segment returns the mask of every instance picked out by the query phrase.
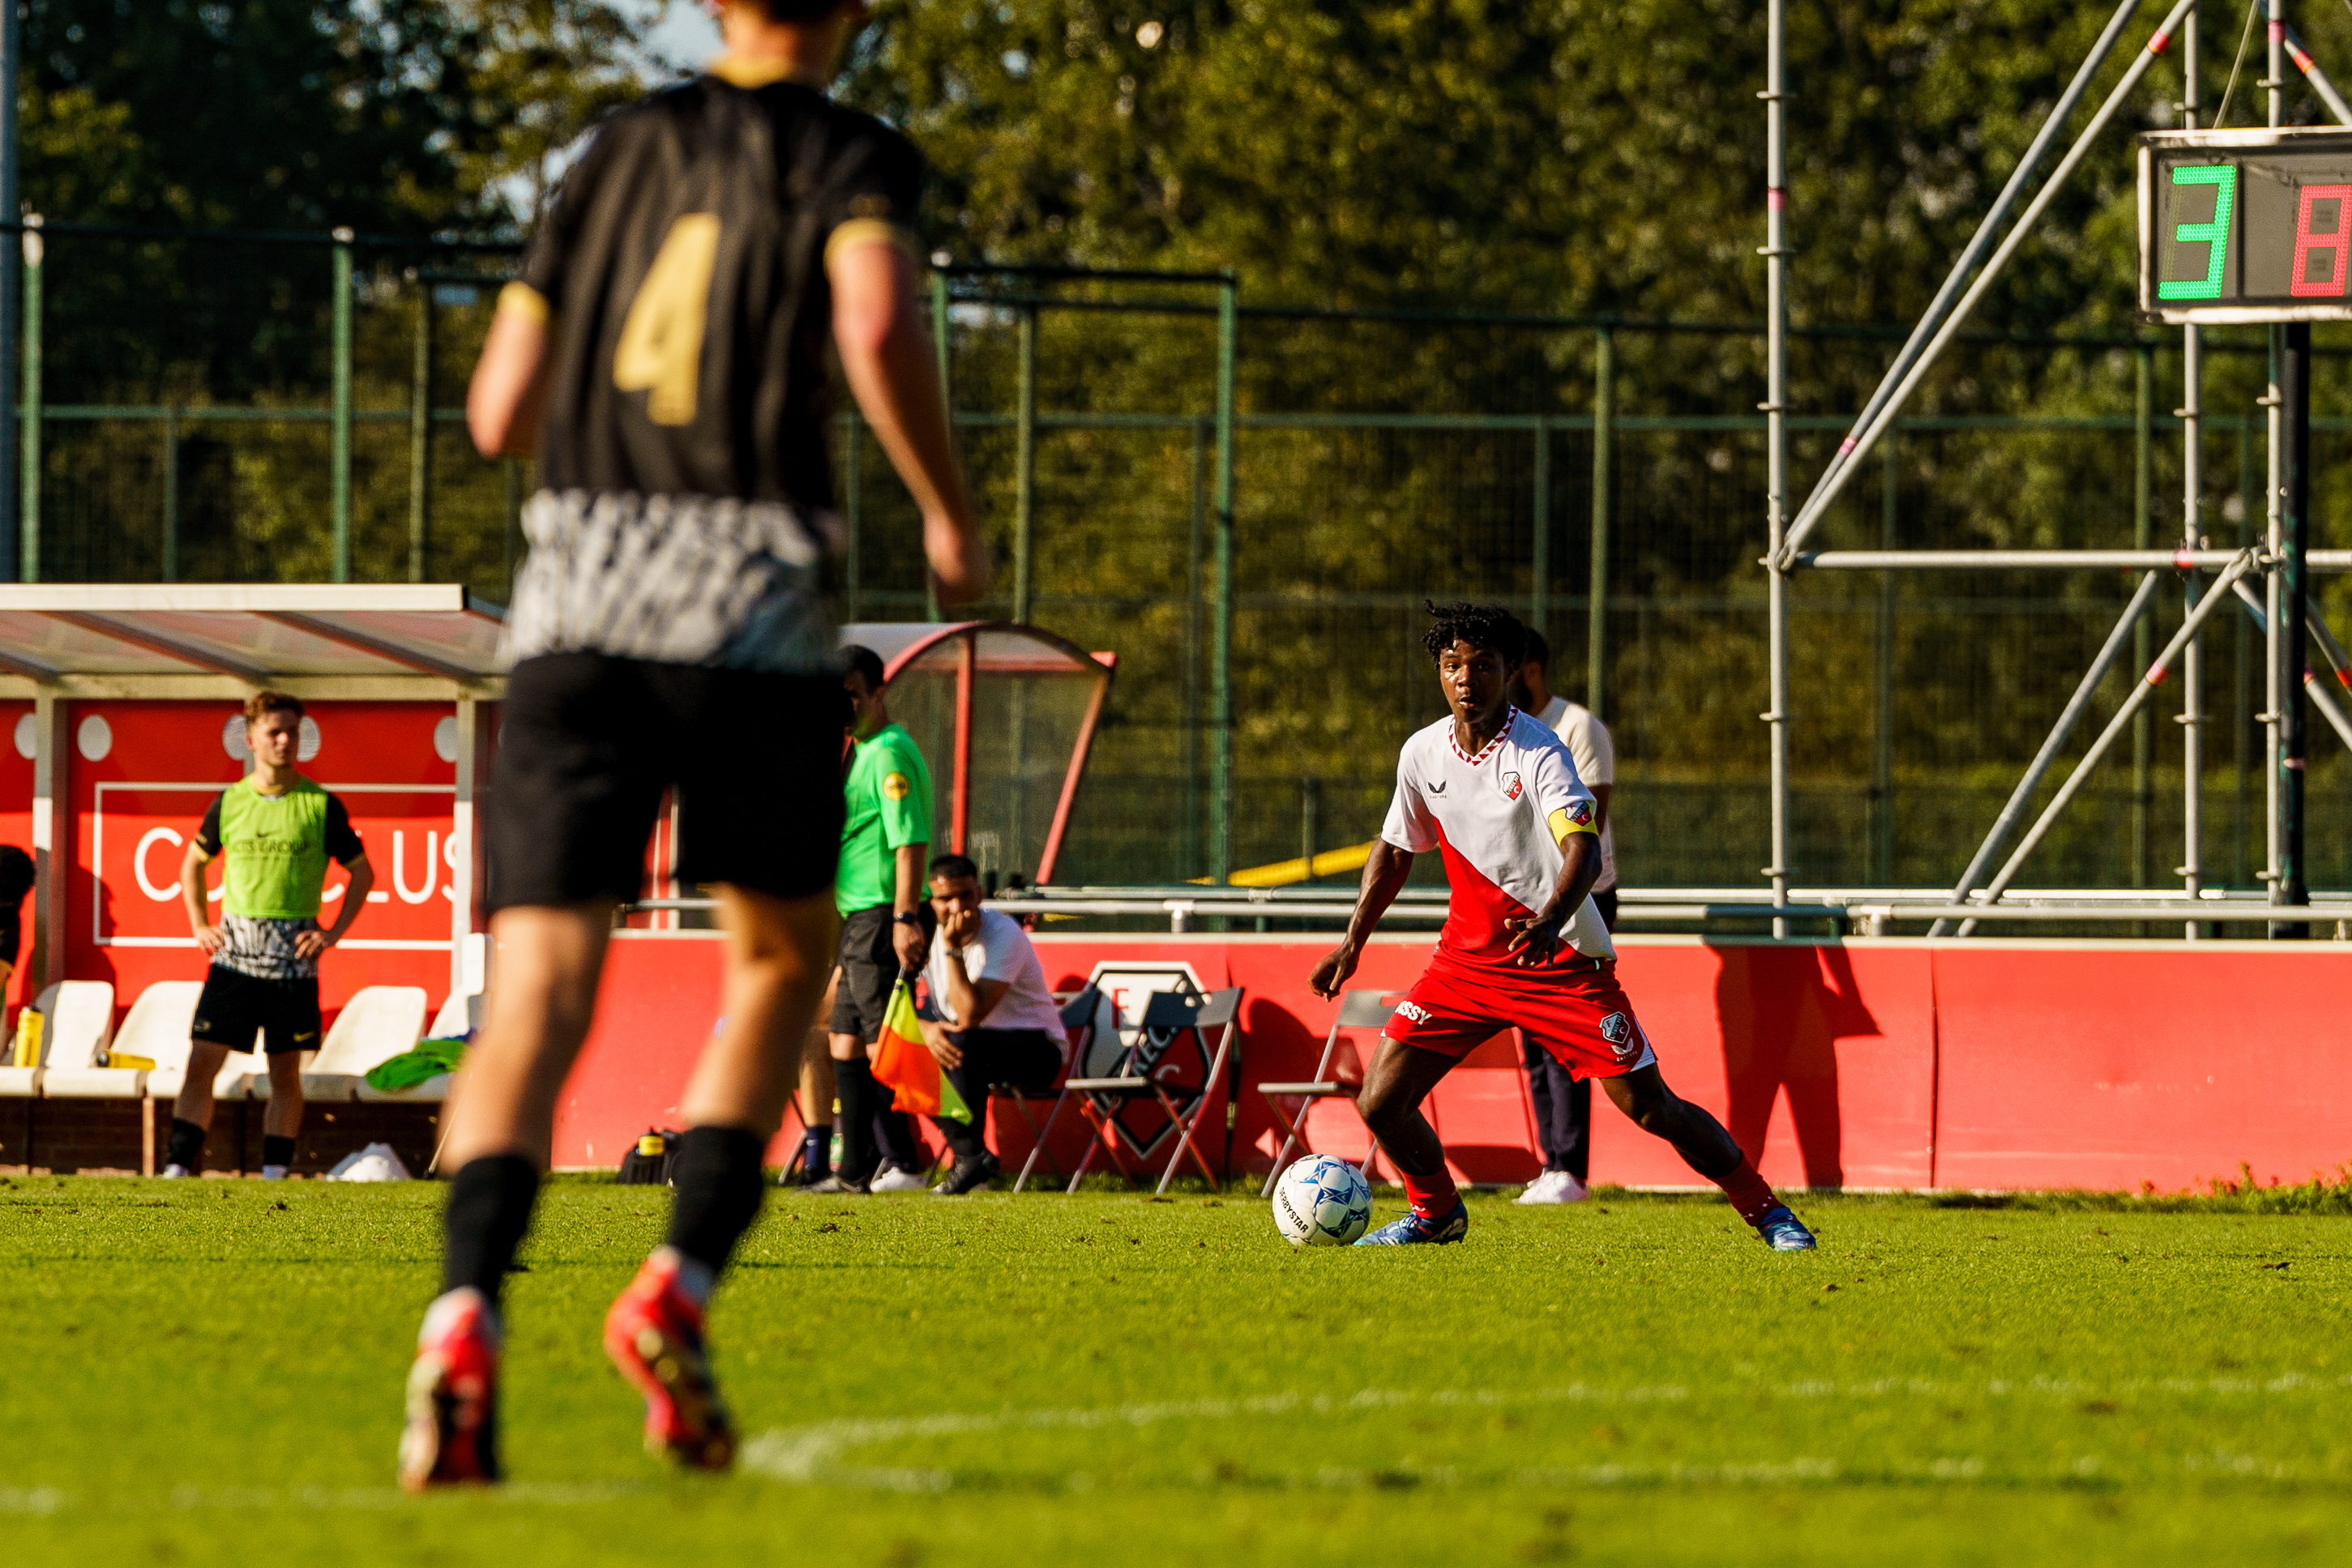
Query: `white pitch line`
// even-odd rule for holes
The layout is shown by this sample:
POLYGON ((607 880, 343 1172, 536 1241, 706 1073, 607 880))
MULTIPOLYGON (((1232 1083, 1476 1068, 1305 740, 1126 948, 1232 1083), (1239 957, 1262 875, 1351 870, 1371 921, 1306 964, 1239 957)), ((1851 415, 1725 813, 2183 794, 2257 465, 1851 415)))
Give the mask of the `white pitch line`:
MULTIPOLYGON (((762 1432, 746 1442, 740 1459, 746 1469, 781 1480, 905 1492, 941 1492, 956 1484, 954 1473, 935 1468, 843 1465, 845 1452, 880 1444, 1018 1430, 1140 1428, 1172 1421, 1297 1415, 1336 1416, 1403 1407, 1490 1407, 1514 1405, 1683 1401, 1695 1396, 1687 1385, 1659 1385, 1614 1389, 1578 1384, 1551 1389, 1408 1391, 1368 1389, 1345 1396, 1298 1394, 1091 1407, 931 1414, 895 1417, 850 1418, 762 1432)), ((1784 1385, 1724 1385, 1705 1392, 1722 1397, 1863 1400, 1897 1396, 1929 1398, 2037 1396, 2067 1399, 2139 1393, 2283 1396, 2352 1389, 2352 1375, 2324 1379, 2290 1372, 2268 1378, 2231 1377, 2139 1379, 2110 1384, 2044 1376, 1961 1384, 1925 1378, 1801 1382, 1784 1385)), ((1581 1469, 1518 1471, 1523 1485, 1830 1480, 1842 1472, 1835 1459, 1800 1458, 1760 1465, 1599 1466, 1581 1469)), ((1985 1474, 1981 1459, 1943 1459, 1887 1473, 1908 1479, 1968 1481, 1985 1474)), ((2269 1461, 2227 1456, 2183 1461, 2186 1468, 2249 1475, 2269 1461)), ((1370 1470, 1318 1471, 1316 1485, 1359 1485, 1376 1478, 1370 1470)), ((1454 1472, 1442 1469, 1411 1474, 1415 1481, 1446 1482, 1454 1472)), ((2069 1475, 2095 1474, 2098 1460, 2076 1460, 2069 1475)))

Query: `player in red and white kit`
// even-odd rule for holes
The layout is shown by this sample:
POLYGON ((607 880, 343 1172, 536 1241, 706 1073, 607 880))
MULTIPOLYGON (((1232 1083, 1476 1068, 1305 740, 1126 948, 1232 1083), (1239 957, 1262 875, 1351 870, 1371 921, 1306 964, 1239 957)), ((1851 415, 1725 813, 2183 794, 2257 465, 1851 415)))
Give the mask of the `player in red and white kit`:
POLYGON ((1717 1185, 1766 1243, 1779 1250, 1812 1249, 1815 1239, 1774 1195, 1726 1129, 1705 1110, 1677 1097, 1663 1081, 1654 1053, 1614 975, 1615 948, 1589 895, 1601 867, 1593 800, 1558 736, 1511 706, 1507 691, 1524 652, 1525 628, 1499 607, 1459 603, 1428 607, 1434 620, 1424 636, 1451 709, 1448 717, 1410 737, 1400 754, 1397 790, 1387 822, 1368 862, 1345 940, 1317 966, 1309 984, 1318 997, 1335 998, 1357 968, 1361 948, 1405 882, 1416 854, 1441 851, 1450 888, 1449 914, 1430 966, 1394 1012, 1358 1099, 1365 1121, 1404 1181, 1412 1212, 1360 1239, 1358 1246, 1458 1242, 1467 1231, 1468 1211, 1447 1171, 1444 1146, 1419 1108, 1429 1092, 1472 1049, 1507 1027, 1519 1027, 1580 1078, 1599 1079, 1616 1105, 1644 1130, 1668 1140, 1692 1168, 1717 1185))

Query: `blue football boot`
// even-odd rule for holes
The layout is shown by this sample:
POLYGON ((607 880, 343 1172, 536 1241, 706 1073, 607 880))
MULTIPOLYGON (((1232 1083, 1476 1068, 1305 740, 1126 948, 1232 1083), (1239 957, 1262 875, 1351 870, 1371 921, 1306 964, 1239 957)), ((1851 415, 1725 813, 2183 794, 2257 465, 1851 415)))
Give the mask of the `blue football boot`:
POLYGON ((1420 1244, 1445 1244, 1462 1241, 1466 1234, 1468 1217, 1466 1204, 1460 1199, 1449 1213, 1436 1220, 1425 1220, 1413 1211, 1360 1238, 1354 1246, 1396 1246, 1420 1244))
POLYGON ((1786 1206, 1775 1205, 1755 1225, 1755 1229, 1769 1247, 1775 1250, 1816 1250, 1816 1239, 1786 1206))

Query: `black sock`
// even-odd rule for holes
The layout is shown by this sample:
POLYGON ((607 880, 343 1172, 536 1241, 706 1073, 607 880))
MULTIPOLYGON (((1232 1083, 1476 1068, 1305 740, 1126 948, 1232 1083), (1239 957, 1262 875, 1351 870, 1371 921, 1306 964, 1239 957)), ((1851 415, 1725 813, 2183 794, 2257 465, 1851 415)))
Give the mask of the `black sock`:
POLYGON ((534 1162, 521 1155, 503 1155, 478 1158, 462 1166, 453 1181, 444 1219, 445 1241, 443 1292, 468 1286, 477 1288, 495 1305, 518 1248, 528 1228, 541 1174, 534 1162))
POLYGON ((671 1167, 675 1198, 666 1244, 717 1273, 723 1270, 738 1239, 755 1218, 766 1188, 761 1165, 766 1140, 740 1127, 694 1127, 684 1133, 671 1167))
POLYGON ((175 1116, 173 1120, 168 1140, 167 1163, 179 1166, 194 1173, 201 1172, 207 1131, 204 1126, 175 1116))
POLYGON ((833 1127, 831 1124, 820 1124, 809 1128, 805 1134, 803 1160, 805 1176, 810 1180, 818 1180, 829 1174, 833 1127))
POLYGON ((881 1091, 871 1076, 870 1064, 861 1054, 835 1063, 839 1122, 843 1145, 838 1173, 845 1180, 864 1181, 871 1178, 876 1164, 873 1132, 874 1113, 881 1091))
POLYGON ((265 1166, 289 1166, 293 1163, 296 1143, 295 1138, 265 1135, 263 1142, 263 1163, 265 1166))

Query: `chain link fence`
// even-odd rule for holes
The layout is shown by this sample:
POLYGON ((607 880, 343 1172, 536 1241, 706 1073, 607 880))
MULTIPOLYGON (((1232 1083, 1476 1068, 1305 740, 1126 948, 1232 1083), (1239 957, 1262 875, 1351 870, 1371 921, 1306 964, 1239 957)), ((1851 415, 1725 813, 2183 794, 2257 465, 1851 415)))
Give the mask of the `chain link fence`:
MULTIPOLYGON (((1216 279, 949 268, 932 289, 963 452, 1002 570, 983 616, 1028 619, 1120 661, 1058 880, 1102 883, 1174 883, 1362 841, 1381 826, 1401 737, 1444 711, 1419 636, 1423 598, 1501 599, 1549 635, 1553 688, 1597 705, 1618 742, 1617 840, 1623 880, 1639 885, 1755 885, 1768 844, 1761 339, 1758 327, 1260 308, 1216 279), (1232 724, 1220 729, 1219 647, 1232 724)), ((504 602, 529 465, 481 460, 464 435, 462 392, 509 254, 348 236, 165 234, 48 225, 26 271, 22 574, 51 580, 453 580, 504 602)), ((1805 885, 1930 885, 1955 879, 2131 592, 2120 572, 1801 574, 1793 584, 1794 862, 1805 885)), ((1956 353, 1812 542, 1822 549, 2166 546, 2182 537, 2176 342, 1980 338, 1956 353)), ((2168 885, 2182 852, 2178 682, 2127 756, 2091 787, 2028 873, 2036 885, 2168 885)), ((2250 888, 2263 862, 2260 640, 2242 616, 2203 639, 2203 857, 2210 881, 2250 888)), ((844 621, 925 619, 919 520, 875 440, 845 413, 835 444, 854 543, 836 584, 844 621)), ((2261 335, 2210 332, 2202 534, 2217 548, 2252 539, 2262 525, 2261 335)), ((1892 350, 1885 332, 1801 329, 1791 374, 1798 408, 1858 407, 1892 350)), ((2322 734, 2310 777, 2313 884, 2351 883, 2352 769, 2322 734)), ((2352 545, 2351 407, 2322 407, 2313 545, 2352 545)), ((1796 419, 1792 471, 1818 473, 1846 422, 1796 419)), ((2179 623, 2176 586, 2143 641, 2179 623)), ((2110 709, 2137 676, 2127 668, 2100 695, 2110 709)))

